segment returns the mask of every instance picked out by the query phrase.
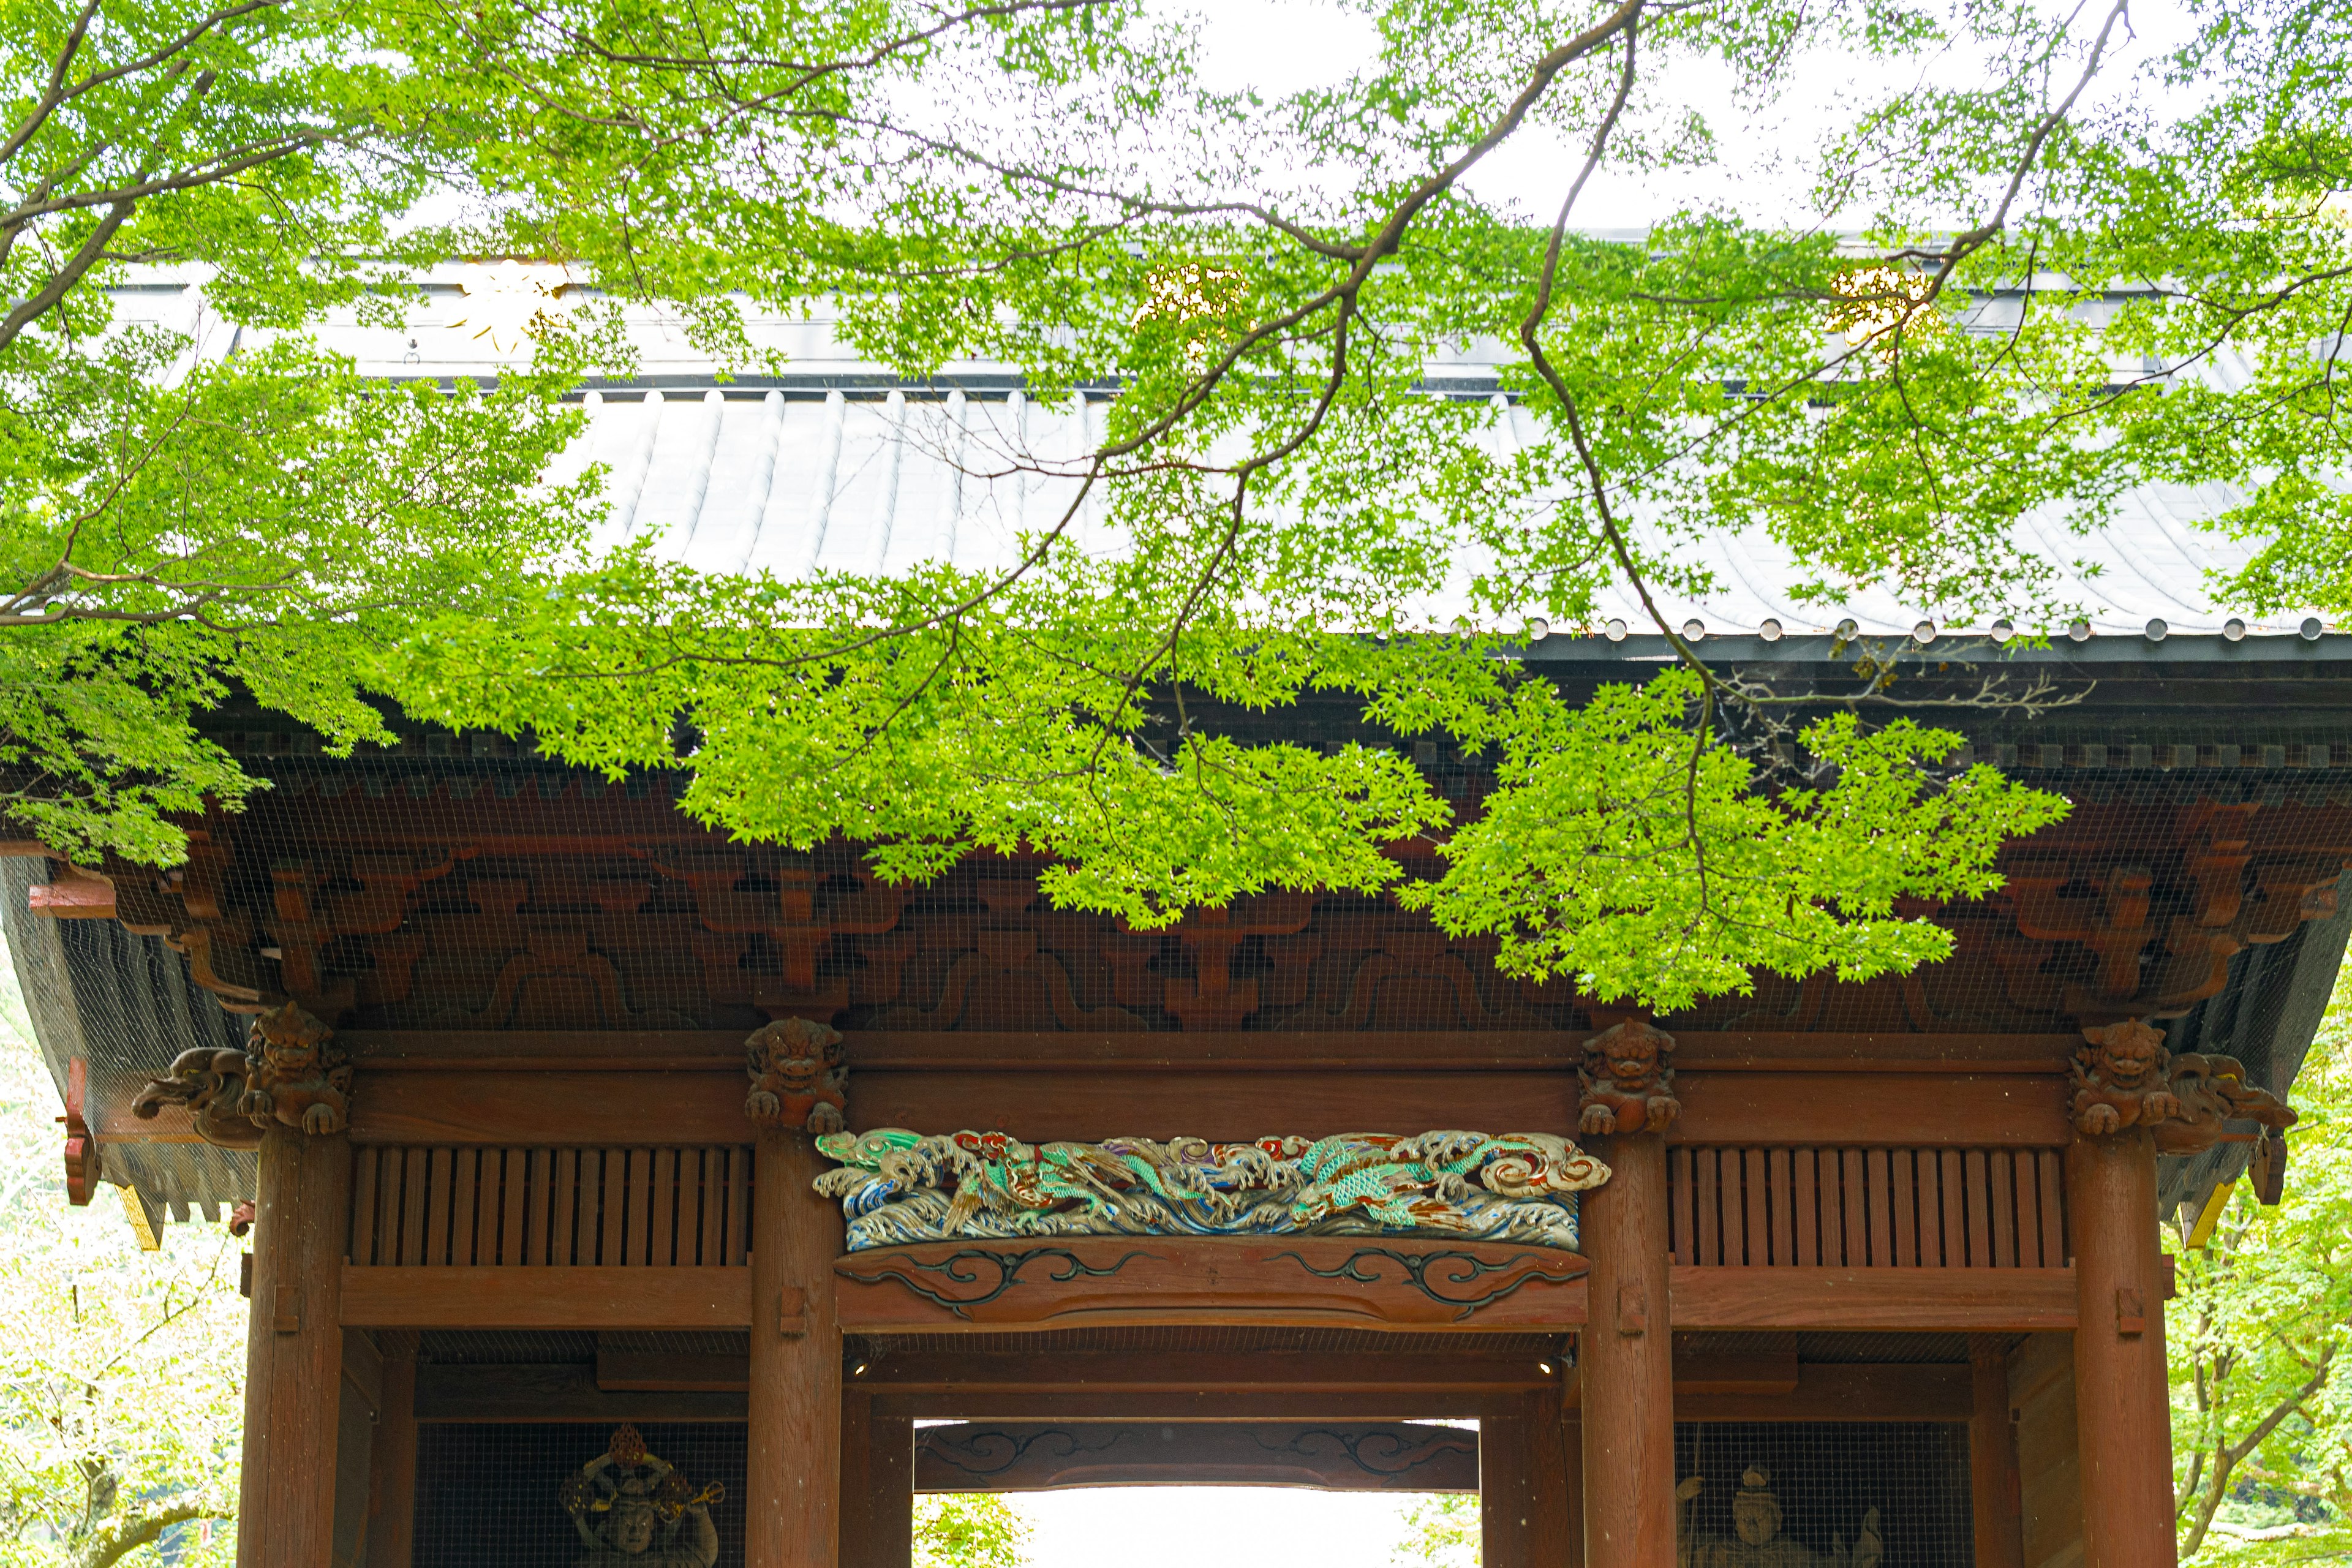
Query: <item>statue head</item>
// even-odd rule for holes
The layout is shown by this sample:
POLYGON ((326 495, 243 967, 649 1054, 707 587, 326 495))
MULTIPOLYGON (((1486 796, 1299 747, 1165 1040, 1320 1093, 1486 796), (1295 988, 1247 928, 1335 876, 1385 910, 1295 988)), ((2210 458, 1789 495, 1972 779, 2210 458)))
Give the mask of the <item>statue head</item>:
POLYGON ((629 1555, 642 1554, 652 1547, 658 1521, 656 1511, 651 1500, 641 1496, 623 1496, 615 1500, 603 1532, 614 1552, 629 1555))
POLYGON ((1584 1047, 1584 1068, 1596 1084, 1630 1093, 1641 1092, 1656 1082, 1663 1059, 1674 1047, 1673 1038, 1642 1019, 1622 1021, 1588 1040, 1584 1047))
POLYGON ((259 1055, 282 1078, 293 1079, 308 1075, 316 1065, 320 1048, 331 1037, 331 1030, 292 1001, 254 1016, 249 1029, 248 1049, 259 1055))
POLYGON ((793 1017, 772 1022, 752 1035, 747 1042, 752 1074, 781 1094, 814 1092, 827 1070, 840 1066, 843 1059, 843 1037, 830 1026, 803 1018, 793 1017))
POLYGON ((1769 1472, 1753 1466, 1743 1473, 1741 1489, 1733 1497, 1732 1510, 1734 1525, 1741 1542, 1753 1547, 1767 1544, 1777 1537, 1783 1521, 1780 1504, 1769 1487, 1769 1472))
POLYGON ((2161 1085, 2167 1065, 2163 1033, 2138 1020, 2126 1020, 2083 1031, 2090 1045, 2084 1064, 2106 1088, 2128 1091, 2161 1085))

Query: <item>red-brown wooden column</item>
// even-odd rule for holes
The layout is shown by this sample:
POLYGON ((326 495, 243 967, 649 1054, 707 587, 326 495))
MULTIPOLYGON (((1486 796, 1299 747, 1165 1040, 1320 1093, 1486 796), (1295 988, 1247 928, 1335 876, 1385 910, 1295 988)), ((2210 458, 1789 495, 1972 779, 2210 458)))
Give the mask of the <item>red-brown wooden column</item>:
POLYGON ((1972 1399, 1969 1442, 1975 1568, 2023 1568, 2021 1523, 2016 1505, 2015 1443, 2010 1419, 2008 1339, 1998 1335, 1972 1335, 1969 1340, 1972 1399))
POLYGON ((371 1487, 365 1563, 368 1568, 411 1568, 417 1442, 415 1404, 417 1336, 414 1331, 383 1331, 377 1336, 383 1352, 382 1400, 371 1450, 371 1487))
POLYGON ((259 1153, 238 1528, 237 1568, 321 1568, 332 1561, 342 1348, 339 1289, 348 1236, 351 1150, 345 1134, 310 1135, 276 1126, 265 1131, 259 1153))
POLYGON ((1591 1259, 1589 1321, 1579 1342, 1585 1568, 1672 1568, 1675 1562, 1670 1263, 1664 1144, 1655 1132, 1608 1138, 1596 1152, 1612 1168, 1610 1181, 1581 1197, 1581 1247, 1591 1259))
POLYGON ((2137 1129, 2104 1137, 2076 1139, 2066 1157, 2068 1215, 2076 1274, 2078 1322, 2074 1341, 2085 1568, 2166 1568, 2177 1563, 2171 1489, 2168 1392, 2165 1359, 2155 1152, 2148 1132, 2137 1129))
POLYGON ((1537 1480, 1530 1445, 1534 1435, 1525 1400, 1489 1407, 1481 1414, 1477 1449, 1481 1534, 1480 1568, 1535 1568, 1529 1547, 1537 1508, 1532 1488, 1537 1480))
POLYGON ((812 1183, 823 1165, 805 1134, 763 1130, 759 1136, 754 1170, 746 1535, 746 1568, 835 1568, 838 1548, 841 1456, 841 1335, 835 1312, 833 1268, 842 1247, 842 1219, 837 1206, 813 1192, 812 1183))

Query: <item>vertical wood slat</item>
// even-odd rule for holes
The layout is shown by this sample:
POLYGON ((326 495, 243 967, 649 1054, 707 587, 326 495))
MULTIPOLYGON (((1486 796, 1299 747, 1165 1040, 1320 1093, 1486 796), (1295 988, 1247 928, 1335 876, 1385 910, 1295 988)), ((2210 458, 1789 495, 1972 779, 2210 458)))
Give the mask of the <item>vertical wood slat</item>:
POLYGON ((1960 1151, 1947 1149, 1939 1155, 1939 1188, 1943 1252, 1937 1261, 1943 1267, 1964 1268, 1968 1261, 1968 1221, 1965 1210, 1970 1198, 1964 1179, 1964 1169, 1960 1151))
POLYGON ((604 1267, 617 1267, 625 1262, 625 1223, 628 1200, 627 1175, 628 1150, 614 1148, 603 1151, 602 1237, 597 1264, 604 1267))
POLYGON ((1841 1158, 1843 1177, 1842 1200, 1844 1209, 1846 1267, 1865 1267, 1878 1261, 1870 1249, 1870 1190, 1863 1151, 1850 1150, 1843 1152, 1841 1158))
POLYGON ((1917 1267, 1919 1260, 1914 1152, 1906 1148, 1888 1152, 1892 1191, 1891 1208, 1894 1234, 1892 1258, 1896 1267, 1917 1267))
POLYGON ((386 1151, 378 1148, 363 1147, 354 1151, 352 1215, 350 1256, 356 1266, 376 1265, 374 1200, 377 1163, 386 1151))
POLYGON ((2067 1235, 2061 1173, 2061 1156, 2056 1150, 2042 1150, 2035 1152, 2043 1267, 2063 1267, 2072 1262, 2067 1235))
POLYGON ((1769 1191, 1765 1150, 1756 1149, 1743 1152, 1744 1233, 1748 1266, 1765 1267, 1770 1264, 1769 1191))
POLYGON ((1786 1268, 1796 1263, 1795 1247, 1794 1185, 1791 1169, 1792 1152, 1782 1148, 1765 1152, 1771 1224, 1771 1264, 1786 1268))
POLYGON ((1817 1152, 1818 1175, 1818 1200, 1820 1206, 1820 1259, 1823 1267, 1850 1267, 1844 1246, 1847 1222, 1842 1152, 1827 1149, 1817 1152))
POLYGON ((743 1266, 747 1260, 751 1187, 751 1156, 749 1148, 738 1145, 729 1150, 730 1187, 727 1252, 724 1261, 730 1266, 743 1266))
POLYGON ((423 1261, 430 1266, 446 1266, 448 1260, 450 1223, 453 1207, 452 1183, 455 1150, 438 1147, 429 1152, 427 1187, 430 1195, 423 1261))
POLYGON ((520 1267, 525 1260, 523 1246, 523 1211, 526 1196, 525 1150, 508 1149, 501 1152, 500 1217, 498 1261, 502 1266, 520 1267))
POLYGON ((1702 1265, 1721 1266, 1725 1261, 1721 1235, 1721 1195, 1719 1151, 1703 1148, 1693 1152, 1698 1167, 1696 1206, 1698 1229, 1696 1240, 1697 1259, 1702 1265))
POLYGON ((403 1266, 421 1266, 425 1258, 425 1220, 428 1195, 429 1150, 412 1148, 404 1150, 401 1199, 401 1237, 399 1258, 403 1266))
POLYGON ((672 1266, 676 1230, 674 1219, 677 1193, 676 1171, 680 1151, 661 1147, 651 1151, 651 1216, 648 1264, 656 1267, 672 1266))
POLYGON ((528 1266, 544 1266, 547 1260, 546 1172, 551 1151, 532 1149, 521 1152, 524 1190, 523 1204, 523 1246, 520 1262, 528 1266))
POLYGON ((1717 1180, 1721 1254, 1718 1261, 1726 1267, 1745 1267, 1748 1262, 1746 1252, 1745 1205, 1742 1189, 1743 1163, 1739 1150, 1719 1151, 1717 1162, 1717 1180))
POLYGON ((1819 1267, 1823 1264, 1820 1238, 1816 1175, 1818 1151, 1801 1148, 1790 1152, 1792 1167, 1792 1199, 1794 1209, 1794 1254, 1791 1261, 1800 1267, 1819 1267))
POLYGON ((407 1151, 404 1149, 385 1149, 377 1173, 375 1210, 376 1245, 379 1258, 387 1264, 396 1264, 399 1257, 399 1220, 403 1170, 407 1151))
POLYGON ((550 1260, 553 1266, 572 1266, 575 1262, 576 1213, 580 1150, 562 1149, 552 1152, 551 1178, 551 1189, 550 1260))
POLYGON ((1943 1267, 1943 1224, 1941 1169, 1937 1152, 1933 1149, 1905 1152, 1915 1172, 1918 1244, 1917 1267, 1935 1268, 1943 1267))
POLYGON ((1968 1203, 1967 1221, 1969 1246, 1968 1267, 1981 1268, 2003 1265, 1994 1255, 1992 1236, 1994 1201, 1986 1152, 1970 1149, 1960 1155, 1968 1203))
POLYGON ((703 1268, 719 1265, 724 1207, 722 1199, 725 1149, 715 1146, 699 1150, 700 1177, 697 1189, 700 1225, 696 1263, 703 1268))
POLYGON ((476 1148, 460 1148, 454 1151, 455 1160, 452 1185, 452 1221, 449 1258, 454 1267, 469 1267, 477 1262, 478 1207, 478 1179, 483 1152, 476 1148))

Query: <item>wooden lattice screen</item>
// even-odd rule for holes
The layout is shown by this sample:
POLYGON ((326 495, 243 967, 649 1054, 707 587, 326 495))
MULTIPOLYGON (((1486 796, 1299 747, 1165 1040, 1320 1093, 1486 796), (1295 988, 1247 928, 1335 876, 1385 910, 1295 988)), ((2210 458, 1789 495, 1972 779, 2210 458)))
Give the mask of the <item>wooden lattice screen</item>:
POLYGON ((363 1147, 354 1152, 350 1261, 355 1266, 736 1267, 746 1263, 752 1150, 746 1147, 363 1147))
POLYGON ((1670 1230, 1674 1258, 1680 1264, 1730 1267, 2062 1268, 2068 1262, 2060 1153, 2049 1149, 1769 1149, 1690 1146, 1668 1150, 1670 1230))

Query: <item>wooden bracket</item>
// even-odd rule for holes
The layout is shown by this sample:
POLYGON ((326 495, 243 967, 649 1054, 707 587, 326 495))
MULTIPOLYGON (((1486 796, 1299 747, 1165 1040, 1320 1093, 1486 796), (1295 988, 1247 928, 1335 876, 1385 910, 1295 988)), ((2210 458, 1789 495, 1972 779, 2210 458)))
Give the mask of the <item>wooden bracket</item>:
POLYGON ((780 1336, 787 1339, 805 1337, 811 1328, 807 1291, 802 1287, 787 1286, 782 1289, 779 1305, 778 1330, 780 1336))
POLYGON ((284 1334, 299 1332, 301 1327, 300 1293, 296 1288, 280 1287, 275 1290, 274 1332, 284 1334))
POLYGON ((2119 1336, 2126 1338, 2138 1338, 2146 1332, 2147 1314, 2144 1290, 2138 1286, 2124 1285, 2116 1287, 2116 1327, 2119 1336))
POLYGON ((1617 1294, 1616 1324, 1618 1332, 1624 1337, 1639 1337, 1646 1333, 1648 1308, 1645 1287, 1636 1280, 1620 1283, 1617 1294))

